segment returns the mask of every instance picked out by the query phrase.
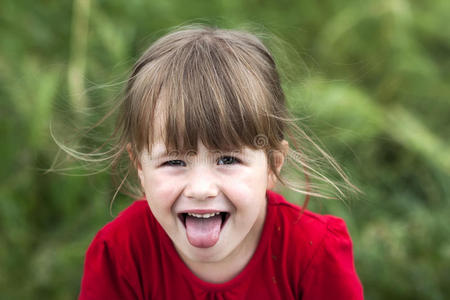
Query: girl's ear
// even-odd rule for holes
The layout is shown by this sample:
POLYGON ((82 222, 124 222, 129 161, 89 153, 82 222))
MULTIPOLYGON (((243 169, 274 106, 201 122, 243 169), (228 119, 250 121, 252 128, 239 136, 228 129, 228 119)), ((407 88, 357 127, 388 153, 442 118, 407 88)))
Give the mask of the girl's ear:
POLYGON ((133 161, 133 155, 131 147, 131 145, 129 142, 126 146, 126 149, 129 155, 130 161, 133 161))
POLYGON ((131 146, 131 145, 129 142, 126 147, 127 151, 129 155, 130 160, 137 169, 139 170, 141 167, 138 159, 135 159, 131 146))
POLYGON ((279 156, 275 162, 277 173, 278 174, 280 174, 282 166, 284 165, 284 161, 286 156, 287 156, 289 148, 289 145, 287 141, 286 140, 282 140, 281 143, 281 152, 279 152, 279 156))
POLYGON ((268 183, 268 185, 267 189, 272 189, 276 186, 277 178, 276 174, 280 174, 282 166, 284 165, 284 160, 288 152, 289 146, 287 141, 283 140, 282 142, 281 140, 281 150, 278 150, 271 152, 269 156, 274 162, 276 173, 275 175, 271 169, 269 169, 268 183))
POLYGON ((135 158, 133 154, 132 148, 130 143, 128 143, 126 147, 127 151, 129 155, 130 160, 135 168, 136 168, 137 172, 142 188, 144 187, 144 180, 141 163, 140 162, 138 157, 135 158))

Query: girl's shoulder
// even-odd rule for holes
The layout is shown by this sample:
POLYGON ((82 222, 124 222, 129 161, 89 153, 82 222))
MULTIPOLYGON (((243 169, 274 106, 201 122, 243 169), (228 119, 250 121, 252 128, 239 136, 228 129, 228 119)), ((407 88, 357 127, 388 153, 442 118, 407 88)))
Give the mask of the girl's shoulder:
POLYGON ((311 258, 320 250, 332 251, 344 244, 351 247, 352 243, 345 221, 341 218, 331 215, 323 215, 307 210, 302 211, 301 207, 285 200, 283 196, 272 191, 268 191, 268 203, 269 209, 274 217, 275 231, 281 237, 290 241, 289 246, 290 250, 297 252, 300 248, 302 251, 302 257, 308 256, 311 258))
POLYGON ((309 295, 309 299, 363 299, 361 282, 356 274, 353 257, 352 241, 344 220, 338 217, 330 215, 323 215, 306 210, 301 213, 301 208, 297 205, 288 202, 280 195, 269 191, 268 204, 275 232, 272 236, 271 248, 273 253, 278 253, 279 257, 283 257, 288 261, 286 269, 289 278, 293 278, 298 284, 297 288, 309 295), (319 285, 317 279, 321 277, 319 285))
POLYGON ((97 233, 86 251, 80 299, 135 299, 138 291, 143 291, 150 286, 143 287, 140 283, 147 282, 143 279, 155 278, 151 276, 157 269, 154 265, 159 264, 158 253, 155 249, 158 244, 153 241, 160 237, 149 234, 152 230, 155 222, 146 200, 136 200, 110 222, 103 226, 97 233))
POLYGON ((151 224, 152 220, 151 213, 146 200, 144 199, 133 201, 129 206, 122 211, 112 220, 103 226, 98 232, 95 239, 99 239, 113 243, 121 243, 133 237, 131 236, 140 236, 151 224))

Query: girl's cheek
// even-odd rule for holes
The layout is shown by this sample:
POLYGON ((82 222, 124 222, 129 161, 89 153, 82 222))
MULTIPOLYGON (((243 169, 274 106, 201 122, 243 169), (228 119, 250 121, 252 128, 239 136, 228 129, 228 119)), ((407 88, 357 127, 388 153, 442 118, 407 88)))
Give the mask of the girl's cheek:
POLYGON ((166 193, 171 190, 174 194, 178 189, 180 189, 183 184, 184 179, 180 176, 174 176, 166 172, 158 172, 149 177, 148 175, 147 182, 147 186, 154 192, 162 193, 166 193))

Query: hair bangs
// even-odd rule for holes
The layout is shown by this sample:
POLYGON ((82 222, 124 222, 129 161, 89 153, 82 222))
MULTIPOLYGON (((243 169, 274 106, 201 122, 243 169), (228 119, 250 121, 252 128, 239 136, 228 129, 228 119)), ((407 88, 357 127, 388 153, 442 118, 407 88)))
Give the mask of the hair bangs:
POLYGON ((268 132, 275 127, 267 112, 268 97, 261 85, 261 80, 248 71, 248 63, 236 54, 230 55, 234 50, 230 49, 226 43, 218 41, 224 45, 211 45, 211 41, 207 39, 198 39, 177 49, 166 59, 160 62, 166 65, 164 80, 158 99, 150 99, 150 102, 157 101, 156 112, 148 125, 150 129, 150 136, 149 147, 157 136, 161 137, 168 150, 186 151, 197 150, 197 145, 200 140, 208 149, 228 151, 246 147, 255 148, 261 145, 255 145, 255 137, 268 132))

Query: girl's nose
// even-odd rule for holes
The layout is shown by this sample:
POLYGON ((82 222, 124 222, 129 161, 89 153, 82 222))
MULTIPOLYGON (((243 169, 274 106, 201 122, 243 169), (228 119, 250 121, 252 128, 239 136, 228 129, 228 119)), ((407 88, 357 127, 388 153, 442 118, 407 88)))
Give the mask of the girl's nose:
POLYGON ((197 200, 206 200, 209 198, 213 198, 217 196, 219 192, 219 189, 214 174, 203 167, 197 167, 189 176, 188 181, 185 187, 183 194, 185 197, 190 198, 197 200))

